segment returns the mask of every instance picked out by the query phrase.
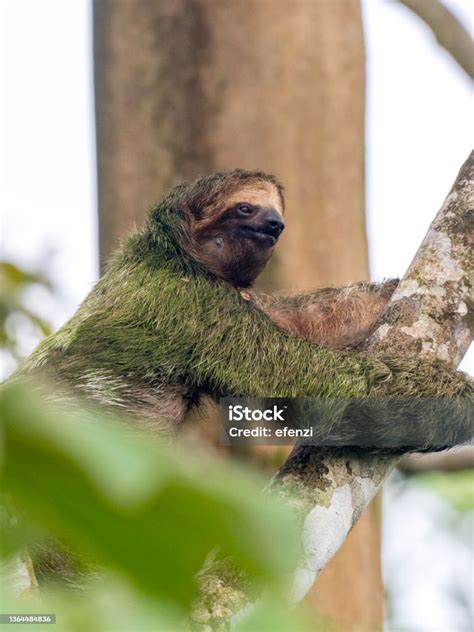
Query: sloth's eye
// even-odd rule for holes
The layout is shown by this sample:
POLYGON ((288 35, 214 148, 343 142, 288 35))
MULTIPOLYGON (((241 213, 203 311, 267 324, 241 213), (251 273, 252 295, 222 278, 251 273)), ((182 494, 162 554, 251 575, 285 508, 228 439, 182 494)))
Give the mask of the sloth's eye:
POLYGON ((251 215, 254 211, 253 207, 247 204, 242 204, 238 206, 238 209, 241 214, 247 215, 251 215))

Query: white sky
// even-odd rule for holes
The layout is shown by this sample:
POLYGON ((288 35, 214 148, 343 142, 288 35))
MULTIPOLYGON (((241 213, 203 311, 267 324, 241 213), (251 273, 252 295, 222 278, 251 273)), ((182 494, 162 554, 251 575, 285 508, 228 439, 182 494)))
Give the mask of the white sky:
MULTIPOLYGON (((2 256, 32 268, 42 265, 55 280, 62 296, 54 302, 43 294, 34 295, 42 311, 57 327, 69 316, 91 287, 97 275, 95 151, 94 144, 90 6, 88 0, 0 0, 0 192, 2 256)), ((449 189, 458 170, 472 146, 472 92, 465 76, 436 44, 427 28, 403 7, 388 0, 364 0, 368 68, 367 217, 372 275, 375 279, 402 274, 449 189)), ((448 3, 467 23, 472 20, 472 11, 467 0, 448 3)), ((464 367, 474 373, 474 355, 472 348, 464 367)))

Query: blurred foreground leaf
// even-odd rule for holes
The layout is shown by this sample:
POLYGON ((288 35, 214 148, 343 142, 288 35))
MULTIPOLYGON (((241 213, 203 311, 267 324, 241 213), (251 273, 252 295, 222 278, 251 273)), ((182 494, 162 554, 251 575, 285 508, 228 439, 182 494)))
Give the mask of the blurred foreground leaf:
MULTIPOLYGON (((65 591, 48 589, 42 592, 41 596, 26 600, 4 595, 2 611, 20 614, 55 614, 56 624, 41 624, 41 631, 66 632, 81 632, 87 630, 100 631, 105 630, 116 631, 120 630, 137 632, 156 631, 170 632, 182 629, 183 616, 169 604, 159 604, 135 591, 111 577, 107 577, 106 585, 102 583, 92 584, 87 594, 80 595, 65 591)), ((15 630, 30 632, 34 627, 30 624, 15 624, 15 630)))
MULTIPOLYGON (((126 585, 107 576, 107 585, 101 584, 93 585, 87 597, 59 591, 47 591, 39 598, 23 601, 8 597, 2 605, 5 610, 13 613, 47 613, 56 615, 56 625, 41 624, 41 630, 56 632, 81 632, 85 630, 119 632, 190 632, 191 629, 180 612, 169 603, 159 602, 130 589, 126 585)), ((305 612, 293 612, 281 603, 266 600, 251 609, 231 629, 236 632, 336 632, 334 628, 329 626, 326 622, 315 623, 314 619, 310 622, 305 612)), ((15 624, 15 630, 19 632, 31 632, 32 625, 15 624)))
POLYGON ((3 521, 5 536, 11 529, 28 540, 28 534, 37 530, 65 541, 71 546, 127 580, 140 594, 168 602, 188 610, 196 590, 195 574, 199 571, 210 551, 218 549, 222 555, 229 555, 257 581, 273 587, 294 567, 297 541, 291 520, 287 513, 260 492, 260 484, 240 470, 203 460, 183 448, 166 448, 151 437, 134 431, 128 426, 102 418, 90 412, 72 410, 68 413, 53 411, 40 396, 15 383, 4 387, 1 397, 3 446, 2 485, 9 506, 19 518, 18 528, 3 521))

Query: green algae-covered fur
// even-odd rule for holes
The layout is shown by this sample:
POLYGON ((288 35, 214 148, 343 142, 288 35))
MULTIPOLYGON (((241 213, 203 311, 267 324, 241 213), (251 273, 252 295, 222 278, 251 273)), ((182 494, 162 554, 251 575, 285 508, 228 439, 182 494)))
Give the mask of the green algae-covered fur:
POLYGON ((383 445, 384 439, 408 449, 433 449, 466 441, 472 437, 472 386, 467 377, 435 362, 430 363, 412 359, 377 358, 349 349, 366 336, 394 287, 359 284, 350 289, 317 292, 300 297, 259 297, 245 291, 267 263, 284 225, 282 188, 271 175, 239 170, 215 174, 177 187, 152 210, 143 229, 129 237, 108 264, 106 271, 70 321, 42 343, 22 365, 16 375, 37 373, 79 396, 122 415, 162 429, 179 426, 188 411, 204 394, 216 399, 222 396, 347 398, 347 405, 333 415, 322 415, 316 429, 322 439, 334 437, 350 445, 366 445, 367 431, 383 445), (384 415, 371 414, 369 405, 361 411, 353 402, 374 398, 449 398, 448 418, 430 413, 414 422, 410 415, 397 413, 397 407, 384 406, 384 415))

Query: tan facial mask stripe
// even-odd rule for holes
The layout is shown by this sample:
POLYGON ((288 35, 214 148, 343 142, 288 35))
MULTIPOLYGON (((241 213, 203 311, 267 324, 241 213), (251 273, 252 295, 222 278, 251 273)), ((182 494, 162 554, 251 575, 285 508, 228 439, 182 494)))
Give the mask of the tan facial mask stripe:
POLYGON ((206 209, 206 217, 196 222, 196 226, 200 230, 212 224, 224 210, 240 202, 247 203, 264 207, 272 207, 282 216, 283 216, 281 199, 277 190, 273 185, 260 182, 256 184, 243 185, 234 192, 219 199, 213 206, 206 209))

